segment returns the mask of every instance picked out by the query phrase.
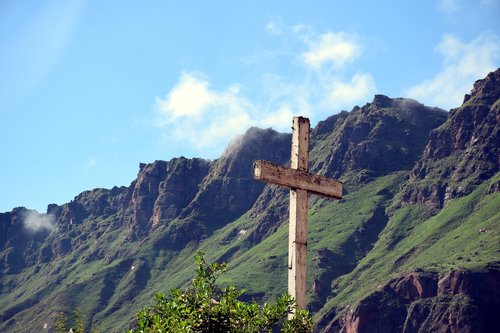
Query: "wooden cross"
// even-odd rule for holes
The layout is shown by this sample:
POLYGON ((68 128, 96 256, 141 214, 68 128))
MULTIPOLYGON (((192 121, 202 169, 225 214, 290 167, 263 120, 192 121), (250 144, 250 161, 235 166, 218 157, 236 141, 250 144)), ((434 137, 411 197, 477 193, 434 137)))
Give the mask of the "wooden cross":
POLYGON ((337 199, 342 199, 342 182, 321 176, 308 173, 309 141, 310 124, 309 119, 302 117, 294 117, 292 130, 291 168, 280 166, 261 160, 254 162, 254 178, 268 183, 280 185, 290 188, 289 244, 288 251, 288 293, 295 298, 297 309, 306 309, 306 263, 307 241, 307 220, 308 192, 326 196, 337 199))

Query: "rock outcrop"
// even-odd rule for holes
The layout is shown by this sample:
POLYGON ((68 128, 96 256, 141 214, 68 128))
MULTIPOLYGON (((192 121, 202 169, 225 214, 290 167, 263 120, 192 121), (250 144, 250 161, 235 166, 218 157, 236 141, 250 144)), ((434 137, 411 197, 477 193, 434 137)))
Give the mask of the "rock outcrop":
POLYGON ((413 168, 410 174, 410 181, 404 190, 401 201, 405 204, 420 204, 428 207, 431 213, 435 213, 449 201, 455 198, 469 194, 478 184, 492 176, 499 171, 500 151, 500 69, 491 73, 484 79, 476 81, 470 95, 465 96, 463 105, 456 109, 451 110, 448 120, 438 128, 432 131, 423 155, 413 168))
POLYGON ((180 158, 175 158, 167 162, 163 161, 156 161, 150 164, 141 164, 139 174, 136 180, 131 184, 132 192, 130 205, 132 212, 132 216, 131 223, 141 230, 148 230, 152 228, 156 228, 160 223, 166 223, 178 217, 194 198, 199 189, 199 184, 207 175, 212 162, 201 159, 187 159, 182 157, 180 158))
POLYGON ((290 158, 290 135, 279 133, 271 129, 264 130, 256 128, 251 128, 242 136, 237 138, 230 144, 221 157, 216 161, 205 179, 201 182, 199 191, 196 196, 183 215, 195 214, 196 218, 213 225, 219 225, 224 224, 238 217, 250 208, 261 193, 265 185, 253 179, 253 161, 260 159, 267 160, 274 163, 283 164, 290 158))
POLYGON ((342 309, 336 309, 322 317, 316 327, 319 332, 342 332, 346 333, 383 332, 401 332, 406 333, 429 332, 493 332, 500 326, 500 319, 497 315, 497 311, 500 307, 500 269, 496 265, 479 272, 470 271, 461 269, 455 270, 449 274, 440 276, 434 273, 427 273, 415 271, 403 273, 393 279, 356 305, 342 309))
POLYGON ((409 170, 420 157, 427 142, 430 131, 443 123, 446 119, 447 113, 440 109, 427 107, 411 99, 398 98, 393 99, 383 95, 376 95, 373 101, 360 108, 356 106, 350 113, 344 112, 333 116, 318 124, 311 134, 312 140, 315 145, 311 152, 312 159, 311 170, 335 178, 341 177, 345 180, 356 178, 362 182, 398 170, 409 170))

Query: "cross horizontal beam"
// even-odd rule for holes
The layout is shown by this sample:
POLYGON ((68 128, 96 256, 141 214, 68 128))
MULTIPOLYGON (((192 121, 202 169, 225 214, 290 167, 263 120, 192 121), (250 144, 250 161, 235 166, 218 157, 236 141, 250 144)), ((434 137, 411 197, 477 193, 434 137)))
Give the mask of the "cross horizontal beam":
POLYGON ((258 180, 287 187, 293 189, 302 189, 313 193, 337 199, 342 199, 342 183, 336 180, 330 179, 323 176, 311 174, 305 171, 287 168, 262 160, 254 161, 254 178, 258 180))

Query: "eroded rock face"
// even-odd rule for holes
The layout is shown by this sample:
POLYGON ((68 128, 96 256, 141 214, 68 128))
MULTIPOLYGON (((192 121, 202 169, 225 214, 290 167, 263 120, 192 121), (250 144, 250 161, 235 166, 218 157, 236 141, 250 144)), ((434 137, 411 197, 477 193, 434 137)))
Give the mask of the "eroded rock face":
POLYGON ((450 274, 439 276, 433 273, 413 272, 402 273, 356 305, 345 309, 334 309, 318 321, 317 328, 318 332, 343 332, 347 333, 356 332, 402 332, 406 333, 429 332, 494 332, 500 323, 497 312, 500 307, 500 269, 494 265, 481 272, 475 272, 462 269, 454 270, 450 274))
POLYGON ((470 271, 461 269, 462 270, 456 270, 447 275, 441 276, 438 281, 437 286, 437 295, 457 295, 461 294, 468 295, 474 298, 480 298, 485 302, 489 303, 500 304, 500 270, 496 269, 491 269, 487 270, 487 273, 470 271))
POLYGON ((167 170, 167 161, 155 161, 156 162, 147 165, 141 164, 139 174, 136 180, 133 184, 133 191, 131 199, 131 206, 133 213, 132 220, 132 224, 142 229, 146 229, 150 224, 150 220, 152 216, 155 203, 159 195, 159 184, 166 178, 167 170))
POLYGON ((157 246, 169 246, 177 249, 185 246, 188 242, 200 240, 227 223, 237 219, 252 207, 266 185, 253 179, 253 164, 255 160, 263 159, 274 163, 285 164, 290 158, 291 135, 279 133, 271 129, 250 128, 244 135, 235 139, 228 147, 220 158, 212 163, 205 177, 199 181, 194 197, 173 222, 169 224, 166 234, 157 242, 157 246))
MULTIPOLYGON (((130 197, 130 203, 124 215, 132 231, 131 237, 143 237, 149 234, 157 228, 166 225, 170 227, 173 220, 177 219, 193 200, 199 189, 199 185, 207 175, 213 162, 202 159, 189 159, 182 157, 166 161, 156 161, 150 164, 141 164, 138 177, 131 185, 129 189, 130 197)), ((180 228, 174 229, 157 242, 163 247, 171 247, 186 243, 192 239, 198 239, 202 236, 200 229, 194 230, 185 224, 180 228)))
POLYGON ((345 177, 352 171, 362 181, 398 170, 409 170, 420 157, 427 141, 430 131, 443 123, 447 116, 446 112, 437 108, 430 108, 410 99, 399 98, 393 99, 383 95, 376 95, 373 101, 360 108, 356 107, 349 113, 343 112, 319 123, 310 135, 315 146, 311 152, 312 161, 311 170, 334 178, 345 177))
POLYGON ((402 202, 407 203, 424 205, 430 208, 431 213, 435 213, 451 200, 471 193, 475 186, 494 175, 499 170, 500 152, 500 69, 490 74, 484 79, 476 81, 470 95, 466 95, 462 106, 451 111, 448 119, 442 126, 431 132, 428 143, 421 160, 417 162, 410 174, 410 181, 408 185, 403 191, 402 202))
POLYGON ((117 213, 123 214, 128 206, 130 200, 129 189, 125 186, 108 189, 98 188, 83 192, 77 196, 70 202, 60 206, 53 204, 49 205, 47 209, 47 213, 53 215, 60 230, 68 232, 75 224, 81 224, 86 218, 105 218, 117 213))
POLYGON ((201 182, 199 190, 195 197, 186 210, 180 216, 184 218, 189 216, 212 226, 222 225, 238 217, 251 208, 266 184, 253 180, 253 161, 261 159, 280 164, 286 164, 290 158, 291 135, 279 133, 271 129, 264 130, 256 128, 251 128, 245 134, 232 142, 221 157, 214 163, 205 179, 201 182))
POLYGON ((266 186, 249 212, 249 216, 254 225, 254 229, 247 239, 252 244, 257 244, 264 239, 276 231, 279 227, 288 222, 289 214, 289 190, 278 186, 266 186))
POLYGON ((205 178, 209 170, 211 163, 205 160, 199 159, 192 159, 181 158, 172 160, 168 163, 167 170, 167 175, 166 179, 159 183, 158 196, 155 202, 151 219, 151 223, 153 227, 157 225, 162 221, 167 221, 175 218, 181 213, 182 209, 186 208, 193 199, 198 191, 200 182, 205 178))
POLYGON ((432 276, 428 276, 424 275, 414 272, 405 273, 398 277, 392 280, 389 285, 396 293, 406 301, 411 302, 415 301, 419 299, 424 298, 433 297, 437 295, 437 287, 435 278, 432 276))
POLYGON ((183 157, 179 158, 175 158, 169 161, 156 161, 150 164, 141 164, 140 171, 138 177, 131 185, 132 189, 133 187, 130 204, 132 212, 132 224, 141 229, 147 229, 158 226, 159 223, 167 222, 178 216, 182 210, 191 202, 198 191, 199 184, 206 176, 210 167, 211 162, 201 159, 187 159, 183 157))

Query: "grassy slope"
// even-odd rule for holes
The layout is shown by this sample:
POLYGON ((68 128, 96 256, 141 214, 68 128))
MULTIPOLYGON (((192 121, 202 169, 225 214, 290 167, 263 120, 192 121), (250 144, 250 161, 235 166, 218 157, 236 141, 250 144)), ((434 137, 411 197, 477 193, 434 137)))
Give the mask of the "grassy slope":
POLYGON ((475 270, 479 270, 491 263, 498 263, 500 248, 498 240, 500 231, 500 192, 485 195, 489 185, 500 180, 500 173, 484 183, 468 196, 452 200, 440 213, 431 218, 425 219, 417 207, 403 207, 396 210, 372 251, 363 259, 351 273, 340 278, 336 283, 337 296, 331 299, 325 307, 324 311, 334 306, 351 304, 365 297, 382 284, 399 272, 420 269, 442 273, 447 273, 451 270, 461 267, 475 270), (480 228, 486 228, 487 232, 479 232, 480 228))
MULTIPOLYGON (((348 187, 349 193, 339 202, 321 198, 311 200, 309 214, 308 285, 316 278, 326 275, 333 287, 333 293, 322 312, 333 306, 351 304, 367 295, 398 272, 419 268, 441 272, 460 267, 479 269, 498 259, 499 243, 500 193, 485 195, 488 185, 500 179, 500 174, 487 181, 466 197, 453 200, 436 216, 426 220, 417 207, 398 207, 392 195, 398 192, 405 173, 395 173, 378 179, 366 185, 348 187), (371 218, 378 206, 390 212, 390 219, 378 230, 367 229, 366 221, 371 218), (327 273, 319 266, 317 250, 328 249, 336 258, 327 273), (479 228, 487 228, 487 232, 479 233, 479 228)), ((89 234, 96 236, 100 233, 110 241, 104 251, 126 251, 131 254, 106 265, 103 259, 89 262, 85 258, 100 248, 104 242, 91 236, 74 249, 74 255, 55 259, 36 272, 34 267, 21 275, 12 276, 5 280, 14 279, 21 282, 16 291, 0 296, 0 308, 4 309, 46 295, 51 295, 34 307, 37 314, 33 319, 33 309, 14 318, 25 325, 28 321, 34 332, 50 319, 47 315, 58 309, 80 307, 90 323, 97 324, 102 332, 123 331, 138 310, 144 305, 150 303, 155 293, 187 285, 194 274, 193 254, 198 248, 206 252, 208 260, 228 259, 229 271, 220 282, 246 287, 250 296, 261 297, 265 300, 272 299, 286 291, 287 236, 288 230, 285 216, 278 231, 254 247, 249 247, 246 237, 253 229, 252 221, 245 215, 217 231, 199 244, 190 244, 182 251, 154 249, 152 245, 159 231, 146 240, 126 243, 127 247, 123 250, 124 230, 111 229, 110 221, 104 221, 89 234), (247 230, 247 234, 240 234, 240 230, 247 230)))
MULTIPOLYGON (((193 254, 198 248, 206 253, 207 260, 212 261, 229 258, 229 272, 220 279, 221 284, 233 284, 244 287, 250 296, 271 300, 286 292, 287 285, 286 278, 287 270, 288 228, 286 222, 278 231, 255 246, 249 247, 245 236, 252 231, 252 221, 246 215, 227 225, 199 244, 190 246, 176 254, 174 259, 164 266, 152 264, 153 276, 144 291, 134 300, 135 304, 149 304, 155 292, 161 291, 166 292, 172 288, 187 285, 194 274, 193 254), (247 230, 246 234, 240 235, 240 230, 247 230)), ((395 174, 379 179, 345 196, 343 202, 337 202, 326 199, 317 200, 309 206, 309 282, 320 273, 316 263, 315 250, 327 248, 340 253, 346 250, 352 252, 351 260, 356 261, 363 257, 358 256, 354 244, 352 249, 346 248, 350 236, 372 213, 377 204, 389 205, 389 201, 382 195, 375 194, 386 187, 395 192, 402 177, 402 174, 395 174)), ((116 328, 116 321, 126 315, 126 311, 137 311, 136 307, 132 306, 106 317, 99 327, 107 329, 116 328)))

